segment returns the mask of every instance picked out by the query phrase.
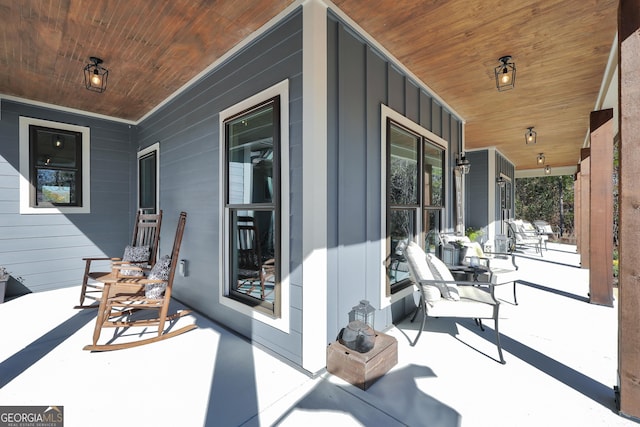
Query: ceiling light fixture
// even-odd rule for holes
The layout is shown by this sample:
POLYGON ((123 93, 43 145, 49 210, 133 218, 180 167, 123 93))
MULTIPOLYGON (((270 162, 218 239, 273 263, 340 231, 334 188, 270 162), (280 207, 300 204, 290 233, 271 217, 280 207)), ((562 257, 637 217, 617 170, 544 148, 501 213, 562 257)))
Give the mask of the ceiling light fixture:
POLYGON ((543 165, 545 162, 545 157, 543 153, 540 153, 537 157, 537 164, 539 165, 543 165))
POLYGON ((526 144, 535 144, 537 141, 537 132, 533 130, 535 128, 533 127, 528 127, 526 132, 525 133, 525 140, 526 144))
POLYGON ((551 171, 551 169, 549 165, 547 165, 544 169, 544 171, 546 175, 550 175, 551 171))
POLYGON ((510 62, 512 58, 511 56, 504 56, 498 59, 501 64, 494 69, 496 84, 498 91, 504 91, 509 90, 514 88, 516 71, 515 62, 510 62))
POLYGON ((104 61, 101 59, 93 56, 89 58, 91 62, 84 67, 85 86, 89 90, 101 93, 105 91, 107 84, 108 70, 100 65, 104 61))
POLYGON ((471 165, 469 161, 462 152, 459 157, 456 160, 456 166, 462 175, 463 174, 468 174, 470 171, 470 167, 471 165))

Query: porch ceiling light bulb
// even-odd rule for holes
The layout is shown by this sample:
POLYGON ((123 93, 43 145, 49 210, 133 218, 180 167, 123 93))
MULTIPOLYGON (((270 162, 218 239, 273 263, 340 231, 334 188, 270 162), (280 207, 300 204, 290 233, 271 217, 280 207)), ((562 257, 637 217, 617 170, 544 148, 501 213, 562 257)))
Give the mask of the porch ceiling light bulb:
POLYGON ((526 144, 535 144, 537 141, 537 132, 533 130, 535 128, 531 127, 528 127, 526 132, 525 133, 525 140, 526 144))
POLYGON ((105 91, 107 84, 108 70, 100 65, 103 61, 102 59, 95 57, 89 57, 91 63, 87 64, 84 68, 85 87, 89 90, 101 93, 105 91))
POLYGON ((511 61, 512 57, 510 56, 504 56, 499 59, 500 65, 495 68, 494 71, 496 82, 496 86, 499 91, 504 91, 509 90, 514 88, 516 71, 515 63, 511 61))
POLYGON ((544 170, 545 174, 548 175, 552 172, 551 171, 550 166, 547 165, 544 170))
POLYGON ((539 165, 543 165, 545 161, 545 155, 544 157, 543 153, 540 153, 537 158, 537 164, 539 165))

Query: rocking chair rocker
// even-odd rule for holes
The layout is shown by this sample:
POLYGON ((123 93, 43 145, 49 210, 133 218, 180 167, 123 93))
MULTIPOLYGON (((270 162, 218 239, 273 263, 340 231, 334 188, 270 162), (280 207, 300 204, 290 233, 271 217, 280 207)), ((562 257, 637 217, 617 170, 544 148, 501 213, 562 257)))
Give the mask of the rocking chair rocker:
POLYGON ((186 213, 182 211, 180 215, 172 251, 170 258, 166 256, 159 260, 146 278, 119 277, 117 270, 97 279, 104 282, 104 289, 97 316, 93 337, 93 344, 85 346, 83 350, 96 351, 105 351, 116 350, 139 346, 163 340, 186 332, 196 328, 196 324, 190 324, 176 330, 165 329, 165 322, 170 322, 190 313, 190 309, 179 311, 172 315, 168 315, 174 277, 178 261, 179 251, 186 221, 186 213), (128 328, 137 326, 157 326, 157 336, 136 341, 113 344, 98 344, 102 328, 128 328), (140 310, 157 310, 158 316, 154 318, 135 318, 140 310), (165 287, 164 294, 159 290, 157 286, 165 287))

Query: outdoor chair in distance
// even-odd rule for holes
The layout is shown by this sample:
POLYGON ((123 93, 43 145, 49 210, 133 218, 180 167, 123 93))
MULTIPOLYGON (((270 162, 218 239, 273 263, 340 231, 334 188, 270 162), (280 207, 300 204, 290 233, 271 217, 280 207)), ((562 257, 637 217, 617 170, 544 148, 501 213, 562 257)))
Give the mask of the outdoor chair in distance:
POLYGON ((174 330, 172 322, 191 312, 190 310, 182 310, 168 316, 176 268, 179 261, 179 253, 185 227, 187 213, 181 212, 178 223, 171 255, 166 255, 160 258, 146 277, 140 278, 119 276, 117 272, 113 272, 100 279, 104 282, 103 296, 99 305, 93 337, 93 344, 85 346, 83 350, 96 351, 106 351, 124 349, 143 345, 159 341, 176 336, 196 328, 196 324, 190 324, 174 330), (117 339, 122 339, 128 329, 132 327, 143 327, 142 331, 130 335, 138 337, 148 333, 147 328, 157 326, 157 334, 149 338, 114 343, 117 339), (103 328, 117 328, 112 339, 105 344, 97 344, 103 328), (151 311, 152 317, 143 316, 151 311), (170 325, 165 329, 167 321, 170 325), (157 313, 154 317, 153 310, 157 313))
POLYGON ((494 295, 494 285, 486 282, 480 287, 478 282, 454 280, 453 276, 444 263, 432 254, 427 254, 414 242, 410 242, 405 250, 405 256, 408 262, 410 274, 413 281, 418 286, 420 297, 418 304, 411 320, 413 323, 419 311, 424 313, 418 334, 411 344, 413 347, 417 342, 425 326, 427 317, 439 317, 468 318, 472 319, 484 330, 482 326, 482 319, 493 319, 500 364, 505 362, 502 352, 498 327, 499 308, 500 304, 494 295))
POLYGON ((96 308, 97 304, 85 305, 85 299, 99 301, 101 297, 103 289, 102 283, 96 282, 96 279, 110 273, 103 271, 92 271, 92 263, 99 261, 111 261, 112 264, 122 262, 138 266, 151 268, 156 262, 162 218, 162 210, 157 214, 145 214, 142 210, 138 210, 136 216, 132 239, 130 246, 125 247, 123 258, 95 257, 82 258, 86 262, 80 296, 80 305, 73 307, 77 309, 90 308, 96 308))

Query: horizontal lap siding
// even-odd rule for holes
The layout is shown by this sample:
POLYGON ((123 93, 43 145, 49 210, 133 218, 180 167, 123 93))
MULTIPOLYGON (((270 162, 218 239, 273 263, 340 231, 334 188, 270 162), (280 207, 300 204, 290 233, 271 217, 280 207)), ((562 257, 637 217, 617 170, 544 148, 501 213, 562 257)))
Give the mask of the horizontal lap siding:
MULTIPOLYGON (((129 203, 132 181, 131 165, 135 150, 131 143, 131 130, 129 125, 2 100, 2 117, 0 121, 0 264, 8 268, 14 277, 22 277, 22 285, 32 292, 36 292, 80 285, 85 264, 80 258, 90 256, 122 256, 124 248, 129 242, 135 208, 129 203), (20 215, 19 210, 19 122, 20 116, 90 127, 91 134, 91 214, 20 215)), ((7 291, 8 297, 20 291, 22 287, 13 282, 7 291)), ((69 301, 70 306, 77 301, 69 301)))
POLYGON ((179 211, 188 212, 187 223, 179 257, 188 261, 188 277, 176 276, 175 293, 177 298, 206 315, 247 336, 297 363, 301 363, 301 283, 300 279, 302 222, 301 173, 302 27, 301 14, 298 10, 274 28, 213 70, 199 82, 141 123, 138 129, 139 149, 160 141, 160 205, 164 212, 161 252, 169 253, 179 211), (218 281, 221 258, 219 251, 219 225, 221 220, 219 182, 219 112, 285 79, 289 79, 290 171, 281 171, 290 177, 290 234, 291 334, 286 334, 240 314, 218 303, 219 287, 223 285, 218 281))
MULTIPOLYGON (((455 138, 450 147, 455 152, 461 139, 460 121, 431 97, 422 86, 334 15, 330 13, 328 19, 328 262, 328 331, 330 336, 346 324, 349 310, 362 299, 376 300, 380 290, 380 247, 382 243, 380 208, 384 202, 381 197, 381 146, 380 104, 384 104, 446 139, 455 138)), ((382 328, 391 324, 391 309, 376 313, 376 327, 382 328)), ((450 224, 452 216, 448 211, 445 215, 445 224, 450 224)), ((450 187, 446 201, 452 200, 450 187)))

